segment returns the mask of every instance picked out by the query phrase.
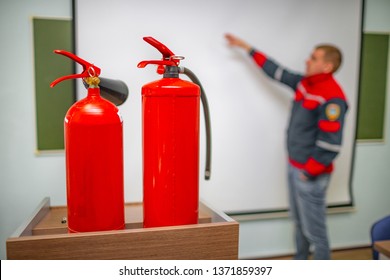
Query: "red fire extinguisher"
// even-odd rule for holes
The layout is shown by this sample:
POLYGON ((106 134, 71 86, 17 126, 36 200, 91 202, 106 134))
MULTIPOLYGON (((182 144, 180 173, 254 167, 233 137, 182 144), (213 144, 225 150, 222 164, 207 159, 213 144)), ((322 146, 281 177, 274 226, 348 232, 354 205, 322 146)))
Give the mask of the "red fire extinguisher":
POLYGON ((143 151, 143 185, 144 227, 152 227, 191 224, 198 224, 199 186, 199 121, 200 97, 202 96, 203 107, 205 111, 207 136, 207 150, 206 179, 210 178, 210 128, 208 108, 203 89, 200 85, 179 78, 179 73, 187 74, 190 78, 198 80, 188 69, 179 67, 179 62, 184 57, 177 56, 164 45, 151 37, 143 37, 145 41, 159 50, 163 56, 162 60, 141 61, 137 67, 142 68, 149 64, 158 64, 158 74, 163 74, 163 79, 146 84, 142 88, 143 151))
POLYGON ((71 53, 61 50, 56 50, 55 53, 69 57, 83 66, 83 73, 71 75, 56 79, 51 85, 52 88, 58 83, 66 79, 81 78, 89 85, 87 97, 75 103, 67 112, 64 123, 66 163, 67 203, 68 211, 68 232, 83 232, 124 229, 124 195, 123 162, 123 123, 117 107, 100 96, 99 77, 101 69, 71 53))

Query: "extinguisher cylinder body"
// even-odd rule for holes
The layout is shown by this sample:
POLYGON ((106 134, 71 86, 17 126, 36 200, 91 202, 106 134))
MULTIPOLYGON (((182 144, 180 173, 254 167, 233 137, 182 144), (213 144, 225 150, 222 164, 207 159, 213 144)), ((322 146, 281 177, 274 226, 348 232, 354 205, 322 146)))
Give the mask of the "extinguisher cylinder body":
POLYGON ((87 97, 75 103, 67 112, 64 125, 65 133, 66 168, 68 219, 68 226, 69 232, 85 232, 124 229, 124 189, 123 166, 123 123, 116 106, 100 97, 100 88, 89 88, 87 97))
POLYGON ((144 85, 142 89, 143 137, 143 176, 144 206, 144 227, 153 227, 192 224, 198 223, 199 194, 199 124, 200 88, 193 83, 177 78, 163 78, 163 79, 144 85))

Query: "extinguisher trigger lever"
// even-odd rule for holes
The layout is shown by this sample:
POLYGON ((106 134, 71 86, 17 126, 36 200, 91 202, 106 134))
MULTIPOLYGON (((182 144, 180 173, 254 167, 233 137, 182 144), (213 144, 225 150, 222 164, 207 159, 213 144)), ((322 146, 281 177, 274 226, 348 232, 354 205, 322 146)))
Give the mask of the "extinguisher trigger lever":
POLYGON ((100 68, 92 64, 69 52, 62 50, 55 50, 54 53, 63 55, 67 57, 80 64, 83 68, 83 72, 79 74, 74 74, 62 77, 61 77, 57 79, 51 83, 50 87, 53 87, 60 82, 64 81, 65 80, 70 79, 83 78, 82 79, 90 77, 97 77, 99 76, 101 72, 100 68))
POLYGON ((147 66, 149 64, 153 64, 157 65, 157 70, 155 71, 159 74, 164 74, 165 70, 165 66, 176 66, 176 64, 174 61, 160 60, 151 60, 149 61, 142 61, 136 66, 139 68, 143 68, 147 66))

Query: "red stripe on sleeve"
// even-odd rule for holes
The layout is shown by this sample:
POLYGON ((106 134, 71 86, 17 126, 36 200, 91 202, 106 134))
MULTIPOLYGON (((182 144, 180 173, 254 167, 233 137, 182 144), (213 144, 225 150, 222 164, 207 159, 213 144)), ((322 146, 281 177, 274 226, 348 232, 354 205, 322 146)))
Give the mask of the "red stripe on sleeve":
POLYGON ((256 51, 255 51, 252 56, 254 60, 258 66, 263 67, 263 66, 265 63, 267 59, 267 58, 263 53, 256 51))
POLYGON ((318 124, 320 129, 325 132, 329 132, 334 133, 339 131, 341 127, 341 125, 339 121, 332 121, 324 120, 320 120, 318 124))

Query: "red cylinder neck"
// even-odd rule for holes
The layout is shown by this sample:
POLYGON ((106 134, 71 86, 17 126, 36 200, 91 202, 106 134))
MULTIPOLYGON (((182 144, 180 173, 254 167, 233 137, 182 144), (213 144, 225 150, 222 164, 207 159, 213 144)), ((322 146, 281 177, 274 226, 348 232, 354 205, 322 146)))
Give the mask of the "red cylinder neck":
POLYGON ((89 87, 88 90, 88 97, 100 97, 100 88, 98 87, 89 87))

